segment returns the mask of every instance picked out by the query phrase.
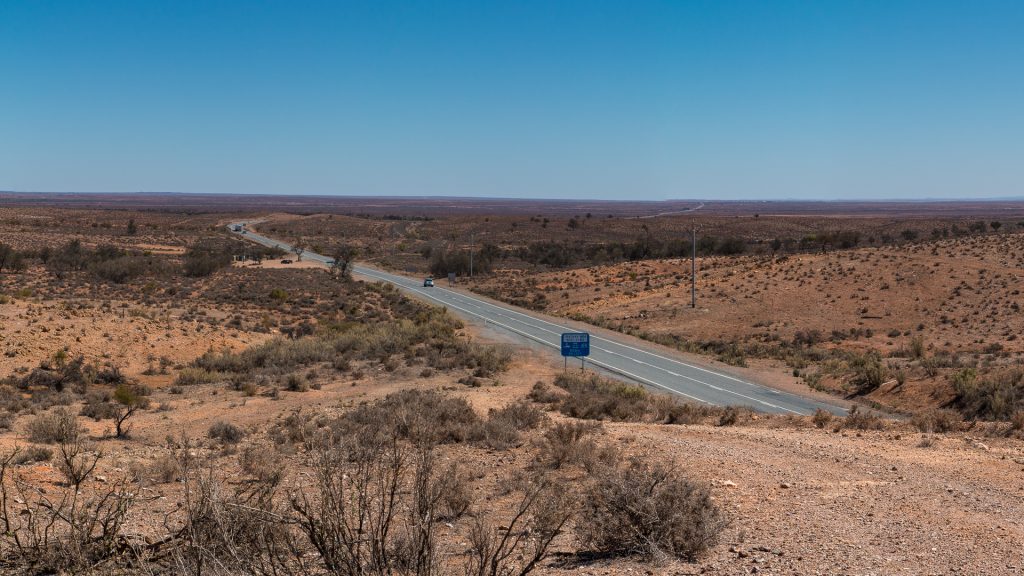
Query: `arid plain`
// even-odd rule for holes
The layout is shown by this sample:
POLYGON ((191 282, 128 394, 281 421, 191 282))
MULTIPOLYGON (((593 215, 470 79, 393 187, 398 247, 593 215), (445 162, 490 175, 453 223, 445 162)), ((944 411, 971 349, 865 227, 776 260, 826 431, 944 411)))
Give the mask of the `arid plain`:
POLYGON ((10 573, 342 574, 353 563, 395 573, 546 574, 837 574, 1018 574, 1024 567, 1024 386, 1019 339, 1024 268, 1024 209, 975 205, 959 216, 945 208, 887 215, 846 208, 829 213, 774 214, 742 207, 645 218, 600 207, 530 206, 517 215, 443 214, 418 208, 312 210, 304 214, 223 207, 217 212, 26 205, 0 209, 0 339, 3 566, 10 573), (348 278, 343 272, 263 249, 227 234, 226 223, 245 219, 261 232, 317 251, 420 276, 457 270, 461 289, 624 333, 789 391, 828 395, 857 407, 851 416, 773 417, 742 408, 689 405, 630 383, 562 371, 560 359, 381 285, 348 278), (698 307, 690 306, 690 230, 697 227, 698 307), (473 250, 474 278, 463 268, 473 250))

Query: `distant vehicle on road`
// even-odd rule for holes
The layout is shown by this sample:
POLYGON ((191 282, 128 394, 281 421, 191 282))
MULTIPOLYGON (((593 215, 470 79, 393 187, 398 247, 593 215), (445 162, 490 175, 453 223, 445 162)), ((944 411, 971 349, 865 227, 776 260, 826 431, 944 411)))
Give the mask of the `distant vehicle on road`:
POLYGON ((434 280, 432 277, 428 277, 424 279, 423 284, 424 287, 433 287, 434 285, 434 280))
POLYGON ((234 225, 233 227, 233 231, 236 232, 243 232, 243 229, 241 225, 234 225))
POLYGON ((283 259, 279 262, 282 264, 289 264, 293 263, 293 260, 289 259, 283 259))
POLYGON ((325 264, 329 266, 333 266, 335 264, 335 260, 331 259, 325 261, 325 264))

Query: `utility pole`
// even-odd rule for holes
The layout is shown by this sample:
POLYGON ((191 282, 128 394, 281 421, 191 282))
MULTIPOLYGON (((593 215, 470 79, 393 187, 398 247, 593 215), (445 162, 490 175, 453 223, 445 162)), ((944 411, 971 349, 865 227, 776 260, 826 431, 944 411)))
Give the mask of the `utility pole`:
POLYGON ((694 227, 692 231, 691 248, 692 248, 691 259, 691 308, 696 309, 696 292, 695 288, 696 274, 696 231, 694 227))
POLYGON ((473 259, 475 243, 475 234, 471 234, 470 260, 470 271, 469 275, 471 279, 473 276, 473 259))

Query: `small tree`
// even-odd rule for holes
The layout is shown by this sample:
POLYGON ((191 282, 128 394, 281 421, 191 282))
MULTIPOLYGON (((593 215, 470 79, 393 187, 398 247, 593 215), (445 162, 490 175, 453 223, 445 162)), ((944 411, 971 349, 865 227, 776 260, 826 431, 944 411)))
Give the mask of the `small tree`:
POLYGON ((135 235, 137 232, 137 227, 134 219, 129 219, 126 231, 126 235, 135 235))
POLYGON ((1002 223, 998 221, 992 221, 990 224, 991 229, 994 231, 998 232, 1002 225, 1002 223))
POLYGON ((358 251, 355 247, 347 244, 343 244, 336 247, 332 253, 333 262, 331 266, 332 273, 338 274, 342 279, 347 279, 351 277, 351 273, 352 263, 357 255, 358 251))
POLYGON ((127 420, 131 417, 139 410, 148 407, 149 403, 148 398, 140 394, 139 391, 130 386, 122 384, 115 391, 113 398, 119 405, 119 409, 115 418, 116 438, 125 438, 130 430, 130 425, 127 424, 127 420))
POLYGON ((8 244, 0 243, 0 273, 6 268, 13 271, 19 271, 25 268, 23 255, 8 244))

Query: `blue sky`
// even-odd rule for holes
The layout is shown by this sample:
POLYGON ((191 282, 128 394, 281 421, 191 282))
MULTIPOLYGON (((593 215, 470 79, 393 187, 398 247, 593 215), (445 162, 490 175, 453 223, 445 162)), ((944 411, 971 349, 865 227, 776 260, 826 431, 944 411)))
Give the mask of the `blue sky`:
POLYGON ((6 0, 0 3, 0 189, 26 191, 160 191, 303 194, 442 195, 612 199, 845 199, 1024 197, 1024 2, 862 1, 487 2, 105 1, 6 0))

